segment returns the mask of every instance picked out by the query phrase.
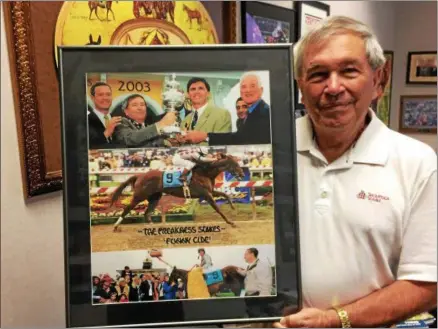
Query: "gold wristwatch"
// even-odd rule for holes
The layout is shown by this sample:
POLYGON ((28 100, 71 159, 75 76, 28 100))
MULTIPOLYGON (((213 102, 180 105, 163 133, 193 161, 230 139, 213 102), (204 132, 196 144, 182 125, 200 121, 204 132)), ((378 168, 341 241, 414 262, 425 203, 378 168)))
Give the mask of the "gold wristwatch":
POLYGON ((342 325, 342 328, 352 328, 348 315, 348 314, 343 308, 339 307, 334 307, 337 313, 342 325))

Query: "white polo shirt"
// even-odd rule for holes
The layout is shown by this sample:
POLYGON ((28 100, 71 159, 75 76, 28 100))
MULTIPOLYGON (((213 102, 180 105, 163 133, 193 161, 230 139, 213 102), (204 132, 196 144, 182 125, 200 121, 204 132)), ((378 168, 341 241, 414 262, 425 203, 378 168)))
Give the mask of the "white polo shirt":
POLYGON ((297 119, 297 137, 299 193, 299 220, 303 298, 305 307, 327 308, 336 305, 349 303, 398 280, 437 281, 437 155, 428 145, 388 129, 371 110, 372 119, 353 148, 333 163, 328 164, 313 140, 313 132, 308 116, 297 119))

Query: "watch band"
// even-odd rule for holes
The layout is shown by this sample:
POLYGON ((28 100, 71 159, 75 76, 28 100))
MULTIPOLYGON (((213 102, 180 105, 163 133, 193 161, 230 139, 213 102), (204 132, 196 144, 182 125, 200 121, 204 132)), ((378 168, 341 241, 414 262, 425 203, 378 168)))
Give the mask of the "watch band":
POLYGON ((348 314, 343 308, 339 307, 334 307, 334 308, 337 313, 342 325, 342 328, 352 328, 348 315, 348 314))

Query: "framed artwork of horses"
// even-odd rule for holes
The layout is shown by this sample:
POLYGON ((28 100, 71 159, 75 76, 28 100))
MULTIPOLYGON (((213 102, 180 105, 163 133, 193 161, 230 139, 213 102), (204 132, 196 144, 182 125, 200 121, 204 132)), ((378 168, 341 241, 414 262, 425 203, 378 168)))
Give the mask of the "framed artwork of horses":
POLYGON ((60 108, 56 47, 62 45, 87 45, 92 46, 116 44, 121 45, 148 44, 215 43, 236 43, 236 2, 198 1, 53 1, 7 1, 3 2, 11 68, 21 163, 24 195, 25 199, 60 190, 62 186, 60 108))
POLYGON ((295 140, 293 106, 292 48, 290 44, 278 44, 273 46, 255 45, 121 47, 59 47, 62 111, 63 161, 66 255, 67 327, 134 325, 147 326, 271 322, 300 309, 298 224, 296 190, 295 140))

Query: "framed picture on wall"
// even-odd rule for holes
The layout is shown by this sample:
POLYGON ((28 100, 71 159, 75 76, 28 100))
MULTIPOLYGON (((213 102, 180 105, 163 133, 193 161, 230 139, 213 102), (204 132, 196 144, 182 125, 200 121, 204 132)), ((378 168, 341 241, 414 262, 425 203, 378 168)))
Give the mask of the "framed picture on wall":
POLYGON ((297 28, 297 35, 298 39, 306 33, 310 29, 316 24, 322 20, 330 15, 330 6, 324 3, 316 1, 294 1, 296 11, 297 11, 298 23, 297 28))
POLYGON ((255 43, 260 44, 271 43, 291 43, 295 41, 296 35, 296 23, 295 19, 296 15, 294 10, 274 5, 256 1, 243 1, 241 4, 241 17, 242 37, 243 43, 255 43))
POLYGON ((56 47, 63 45, 78 46, 129 45, 184 44, 219 44, 236 42, 236 1, 180 1, 168 2, 160 9, 160 2, 124 1, 2 1, 5 17, 5 26, 8 45, 17 123, 20 156, 25 199, 52 192, 62 189, 60 117, 59 83, 57 69, 56 47))
POLYGON ((400 97, 400 122, 399 131, 406 133, 437 133, 437 95, 420 95, 416 96, 410 95, 405 95, 400 97))
POLYGON ((382 97, 378 100, 374 100, 371 106, 376 113, 379 118, 389 127, 390 123, 391 106, 392 86, 393 67, 394 55, 394 51, 384 51, 384 55, 386 60, 384 72, 385 72, 385 77, 387 82, 384 88, 382 97))
POLYGON ((409 52, 407 61, 406 82, 408 84, 431 84, 436 85, 437 81, 437 51, 420 51, 418 52, 409 52))
MULTIPOLYGON (((297 13, 297 40, 316 24, 322 20, 330 15, 330 6, 324 3, 316 1, 294 1, 295 9, 297 13)), ((295 114, 298 117, 302 116, 305 112, 304 104, 301 103, 302 94, 297 87, 295 93, 296 103, 296 110, 299 112, 295 114)))
POLYGON ((300 309, 298 212, 296 186, 295 129, 293 115, 291 48, 289 44, 244 45, 125 47, 59 47, 62 111, 65 243, 67 327, 141 326, 145 327, 260 322, 276 322, 283 314, 296 312, 300 309), (263 269, 264 281, 254 289, 243 278, 255 268, 252 263, 257 261, 257 270, 263 269), (240 93, 241 85, 255 85, 262 84, 255 93, 240 93))

